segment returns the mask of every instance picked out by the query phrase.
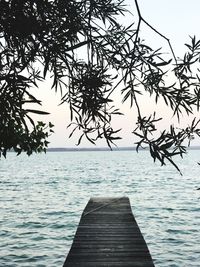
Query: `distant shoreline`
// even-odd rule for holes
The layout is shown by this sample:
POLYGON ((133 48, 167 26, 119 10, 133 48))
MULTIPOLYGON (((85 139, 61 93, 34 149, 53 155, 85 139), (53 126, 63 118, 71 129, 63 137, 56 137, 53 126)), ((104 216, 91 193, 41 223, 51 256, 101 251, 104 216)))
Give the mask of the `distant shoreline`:
MULTIPOLYGON (((48 152, 85 152, 90 152, 94 151, 98 152, 105 151, 136 151, 136 147, 134 146, 132 147, 112 147, 112 149, 111 149, 108 147, 74 147, 70 147, 68 148, 60 147, 49 148, 45 151, 48 152)), ((188 148, 186 149, 188 150, 200 150, 200 146, 193 146, 188 148)), ((141 151, 148 151, 148 147, 144 148, 145 149, 140 148, 137 150, 141 151)), ((12 149, 7 152, 14 152, 14 150, 12 149)))
MULTIPOLYGON (((112 150, 108 147, 96 147, 84 148, 76 147, 68 148, 60 147, 57 147, 53 148, 49 148, 48 147, 47 152, 76 152, 93 151, 110 151, 112 150)), ((135 151, 136 149, 136 147, 114 147, 113 146, 112 151, 135 151)), ((200 146, 192 146, 186 149, 190 150, 200 150, 200 146)), ((144 150, 148 150, 148 148, 144 149, 139 148, 140 151, 144 150)))
MULTIPOLYGON (((81 148, 77 147, 76 149, 76 147, 72 148, 66 148, 59 147, 55 148, 49 148, 48 147, 47 152, 71 152, 75 151, 79 152, 88 151, 111 151, 111 149, 108 147, 99 147, 81 148)), ((113 149, 112 147, 112 151, 125 151, 136 150, 136 147, 114 147, 113 149)))

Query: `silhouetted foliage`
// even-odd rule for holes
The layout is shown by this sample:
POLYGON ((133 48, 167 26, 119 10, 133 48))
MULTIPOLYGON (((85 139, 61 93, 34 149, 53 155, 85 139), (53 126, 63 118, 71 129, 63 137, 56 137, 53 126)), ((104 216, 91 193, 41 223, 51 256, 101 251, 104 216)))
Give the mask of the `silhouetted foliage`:
POLYGON ((137 143, 137 148, 147 145, 154 160, 159 160, 163 166, 167 160, 180 170, 173 160, 173 156, 178 155, 182 156, 186 151, 184 144, 185 139, 191 140, 194 134, 200 135, 198 127, 198 121, 194 119, 186 129, 175 129, 172 125, 158 136, 154 137, 157 121, 161 120, 156 114, 143 116, 138 101, 138 95, 146 93, 155 98, 155 104, 162 98, 180 120, 181 113, 192 114, 195 109, 199 110, 200 85, 198 64, 200 60, 200 42, 191 37, 191 44, 186 44, 188 51, 182 59, 176 59, 169 40, 155 29, 142 17, 137 1, 134 2, 139 21, 128 26, 121 25, 118 16, 127 14, 123 0, 0 0, 0 138, 0 152, 5 156, 7 151, 12 148, 18 153, 24 151, 28 153, 44 151, 48 145, 47 139, 52 130, 52 124, 47 125, 41 122, 35 123, 31 117, 31 113, 46 114, 44 111, 29 109, 27 105, 42 103, 30 93, 30 88, 38 85, 38 81, 44 81, 50 74, 52 78, 52 88, 61 91, 62 96, 61 103, 69 103, 71 118, 71 135, 76 131, 81 130, 78 145, 85 136, 90 142, 95 143, 98 139, 105 138, 109 147, 119 138, 118 134, 120 130, 112 128, 112 117, 122 113, 114 106, 112 94, 115 90, 120 88, 122 95, 122 102, 130 102, 132 107, 136 107, 138 114, 137 128, 133 131, 140 139, 137 143), (140 25, 144 23, 168 42, 172 57, 166 60, 160 49, 154 50, 140 38, 140 25), (169 85, 166 78, 168 72, 172 73, 174 82, 169 85))

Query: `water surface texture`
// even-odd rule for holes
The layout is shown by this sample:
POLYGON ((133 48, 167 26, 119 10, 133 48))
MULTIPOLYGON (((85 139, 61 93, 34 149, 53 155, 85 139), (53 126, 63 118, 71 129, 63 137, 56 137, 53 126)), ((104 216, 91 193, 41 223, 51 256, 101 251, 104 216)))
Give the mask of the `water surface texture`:
POLYGON ((162 167, 157 164, 153 164, 148 152, 143 151, 138 154, 134 151, 68 152, 54 152, 28 157, 24 155, 16 157, 14 153, 9 153, 7 160, 0 160, 0 266, 13 267, 49 267, 61 267, 69 250, 82 212, 90 197, 103 196, 115 197, 128 196, 131 202, 133 212, 147 243, 156 267, 200 267, 200 190, 196 190, 200 185, 200 167, 197 163, 200 159, 200 151, 195 150, 190 152, 183 161, 178 159, 183 175, 182 177, 172 166, 162 167))

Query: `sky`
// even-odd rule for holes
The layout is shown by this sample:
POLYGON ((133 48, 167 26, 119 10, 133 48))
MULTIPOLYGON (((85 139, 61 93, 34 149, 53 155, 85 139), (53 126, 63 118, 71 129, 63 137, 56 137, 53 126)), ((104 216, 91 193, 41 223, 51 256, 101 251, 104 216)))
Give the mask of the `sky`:
MULTIPOLYGON (((189 35, 193 36, 196 35, 197 39, 200 38, 200 18, 199 14, 200 8, 200 1, 198 0, 138 0, 141 12, 146 21, 147 21, 160 32, 170 39, 172 45, 176 55, 181 56, 184 54, 185 48, 184 44, 189 41, 189 35)), ((66 128, 70 121, 68 105, 59 106, 60 100, 60 94, 50 89, 51 85, 47 82, 40 85, 38 89, 35 89, 35 93, 43 102, 43 110, 50 112, 51 114, 47 116, 38 118, 39 120, 50 121, 55 125, 54 129, 55 133, 49 138, 50 143, 50 147, 75 147, 77 142, 77 135, 69 139, 68 137, 70 133, 69 129, 66 128)), ((119 146, 133 146, 136 140, 132 132, 135 127, 136 113, 135 109, 130 110, 128 104, 122 107, 125 116, 116 118, 113 125, 116 128, 123 128, 121 135, 123 139, 116 143, 119 146)), ((169 48, 164 40, 146 27, 144 24, 141 28, 144 37, 147 43, 154 48, 158 48, 163 47, 169 54, 169 48)), ((173 119, 168 109, 161 105, 157 107, 160 115, 168 115, 163 124, 164 128, 173 119)), ((148 115, 154 108, 154 106, 149 99, 141 99, 141 103, 143 107, 143 113, 148 115)), ((134 15, 133 19, 137 20, 137 14, 133 0, 126 0, 125 3, 127 4, 128 8, 134 15)), ((83 140, 81 146, 82 147, 91 147, 92 145, 87 141, 83 140)), ((130 22, 130 17, 126 16, 122 19, 125 23, 130 22)), ((106 146, 105 141, 101 141, 97 146, 106 146)), ((183 118, 185 126, 189 122, 189 118, 183 118)), ((120 103, 117 99, 117 103, 120 108, 120 103)))

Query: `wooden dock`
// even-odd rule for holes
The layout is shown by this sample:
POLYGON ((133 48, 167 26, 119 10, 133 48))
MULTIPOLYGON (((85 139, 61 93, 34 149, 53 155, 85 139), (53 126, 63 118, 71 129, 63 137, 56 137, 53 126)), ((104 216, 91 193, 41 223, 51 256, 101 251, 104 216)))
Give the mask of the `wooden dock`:
POLYGON ((135 219, 132 213, 129 199, 125 197, 121 198, 91 198, 86 207, 83 213, 72 245, 63 267, 140 267, 154 267, 152 259, 145 241, 142 235, 135 219))

